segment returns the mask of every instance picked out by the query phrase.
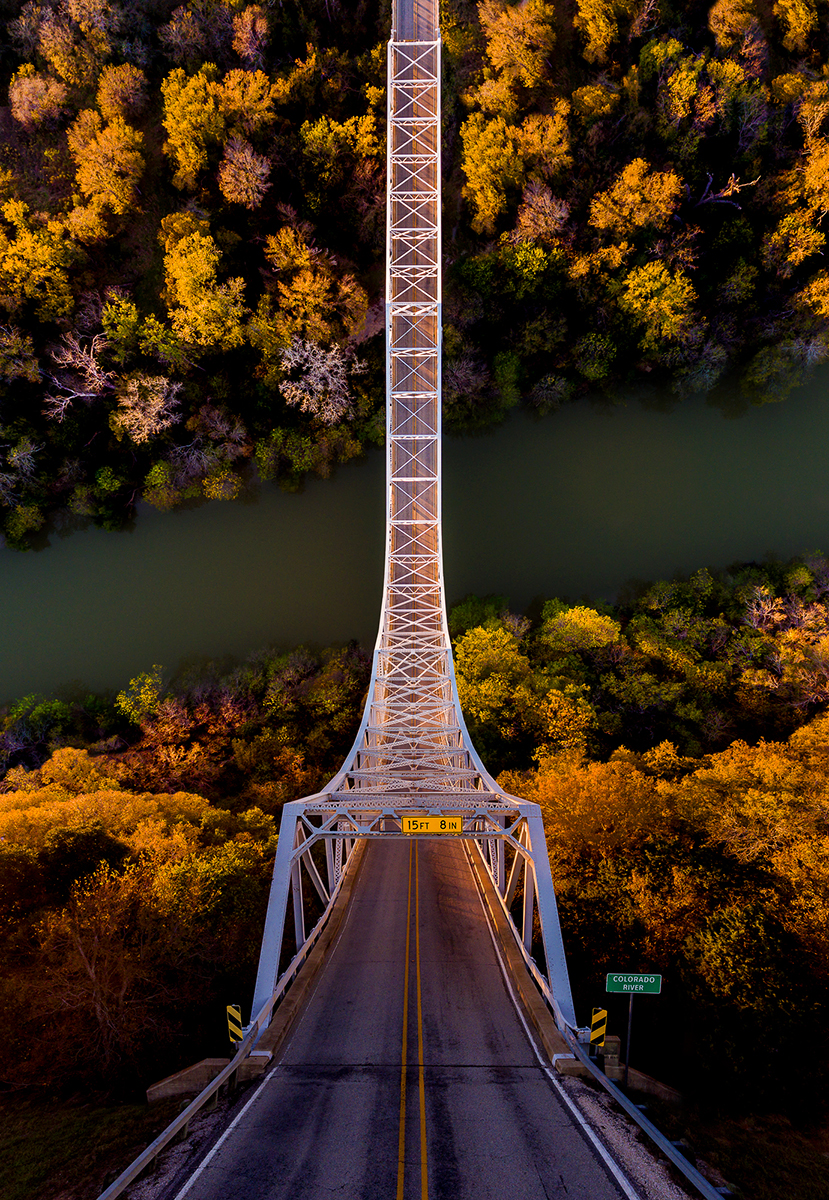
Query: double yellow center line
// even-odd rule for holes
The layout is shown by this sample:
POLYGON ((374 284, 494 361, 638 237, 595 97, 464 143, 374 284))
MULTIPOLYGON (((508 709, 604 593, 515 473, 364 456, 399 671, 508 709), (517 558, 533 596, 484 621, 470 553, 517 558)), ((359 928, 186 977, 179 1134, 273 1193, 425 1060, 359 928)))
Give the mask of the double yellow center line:
POLYGON ((405 1163, 406 1100, 408 1063, 408 1034, 412 893, 412 877, 414 872, 414 905, 418 1054, 418 1080, 420 1135, 420 1200, 428 1200, 428 1169, 426 1125, 421 976, 419 907, 419 879, 417 842, 410 842, 405 954, 401 1072, 397 1187, 396 1200, 404 1200, 405 1163))

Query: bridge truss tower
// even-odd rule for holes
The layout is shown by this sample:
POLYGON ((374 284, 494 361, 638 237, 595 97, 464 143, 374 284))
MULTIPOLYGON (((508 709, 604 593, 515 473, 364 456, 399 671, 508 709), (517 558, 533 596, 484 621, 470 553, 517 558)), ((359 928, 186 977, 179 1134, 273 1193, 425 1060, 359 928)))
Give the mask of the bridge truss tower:
POLYGON ((468 737, 458 698, 446 617, 441 547, 441 53, 437 0, 394 0, 392 36, 388 48, 387 241, 386 270, 387 479, 384 600, 368 696, 360 729, 343 767, 322 792, 284 807, 252 1014, 267 1006, 276 990, 290 896, 298 961, 311 940, 305 927, 304 887, 312 887, 328 913, 357 839, 401 837, 404 815, 461 816, 464 836, 476 845, 509 917, 518 884, 523 880, 523 905, 515 935, 562 1028, 576 1029, 575 1019, 540 810, 503 792, 487 772, 468 737), (535 910, 540 919, 547 965, 543 974, 529 956, 535 910))

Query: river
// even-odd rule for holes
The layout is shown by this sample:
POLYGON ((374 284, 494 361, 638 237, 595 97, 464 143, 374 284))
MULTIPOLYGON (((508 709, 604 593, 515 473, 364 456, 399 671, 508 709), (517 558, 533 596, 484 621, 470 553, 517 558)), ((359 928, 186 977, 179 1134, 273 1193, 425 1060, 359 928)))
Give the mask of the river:
MULTIPOLYGON (((829 548, 829 367, 783 402, 730 415, 699 397, 661 407, 630 396, 624 404, 583 401, 540 421, 520 412, 487 436, 444 440, 444 553, 449 603, 470 591, 506 593, 517 610, 539 595, 614 599, 627 583, 741 561, 829 548)), ((132 531, 113 533, 90 529, 52 537, 46 549, 35 552, 0 551, 0 700, 77 684, 93 689, 122 688, 132 676, 158 662, 170 673, 185 659, 224 655, 243 656, 268 643, 374 641, 382 594, 384 456, 378 451, 291 496, 265 484, 253 501, 214 502, 189 510, 163 514, 142 504, 132 531)))

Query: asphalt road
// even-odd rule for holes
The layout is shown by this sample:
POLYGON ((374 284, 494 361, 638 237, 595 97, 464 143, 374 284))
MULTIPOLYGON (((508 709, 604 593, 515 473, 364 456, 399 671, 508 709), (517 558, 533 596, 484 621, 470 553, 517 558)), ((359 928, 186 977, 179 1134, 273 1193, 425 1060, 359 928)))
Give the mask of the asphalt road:
POLYGON ((619 1193, 538 1064, 504 984, 463 847, 458 841, 388 839, 370 844, 341 933, 275 1067, 179 1194, 179 1200, 310 1200, 339 1196, 351 1200, 495 1200, 618 1200, 619 1193))

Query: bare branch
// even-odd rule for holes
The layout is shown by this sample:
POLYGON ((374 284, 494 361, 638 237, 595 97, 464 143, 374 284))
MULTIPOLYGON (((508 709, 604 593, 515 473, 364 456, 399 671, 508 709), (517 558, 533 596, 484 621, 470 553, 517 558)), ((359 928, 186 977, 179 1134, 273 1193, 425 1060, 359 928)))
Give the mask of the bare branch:
POLYGON ((710 203, 724 203, 741 210, 741 205, 729 199, 733 195, 737 194, 744 188, 756 185, 762 178, 758 176, 755 180, 741 183, 733 173, 726 186, 717 193, 711 193, 711 188, 713 176, 709 174, 705 189, 701 197, 696 203, 695 207, 710 203))
POLYGON ((118 427, 125 432, 135 444, 143 444, 181 419, 179 395, 183 385, 160 376, 137 375, 127 379, 118 397, 118 408, 113 418, 118 427))
POLYGON ((115 373, 104 369, 99 361, 99 355, 105 350, 108 343, 103 334, 97 334, 89 338, 86 346, 74 333, 63 334, 61 343, 48 348, 48 353, 58 369, 54 373, 46 373, 46 378, 56 391, 46 395, 43 413, 47 418, 62 422, 74 401, 79 400, 90 403, 112 389, 115 373))
POLYGON ((295 336, 282 356, 282 367, 295 376, 281 384, 281 391, 287 403, 315 416, 327 426, 354 416, 349 388, 348 375, 362 372, 364 366, 351 358, 349 352, 336 345, 327 350, 315 343, 295 336))

